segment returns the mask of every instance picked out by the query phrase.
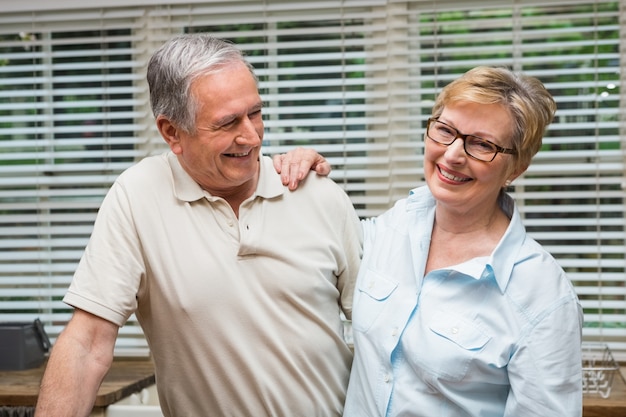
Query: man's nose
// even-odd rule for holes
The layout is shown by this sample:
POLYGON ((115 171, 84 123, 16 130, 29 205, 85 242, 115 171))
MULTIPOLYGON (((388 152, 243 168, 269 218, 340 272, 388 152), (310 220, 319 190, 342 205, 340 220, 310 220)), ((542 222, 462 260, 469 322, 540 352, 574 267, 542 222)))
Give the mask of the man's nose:
POLYGON ((260 136, 259 131, 262 132, 263 128, 262 121, 260 126, 259 126, 247 116, 240 121, 239 131, 236 140, 238 144, 246 144, 255 145, 259 143, 262 139, 260 136))

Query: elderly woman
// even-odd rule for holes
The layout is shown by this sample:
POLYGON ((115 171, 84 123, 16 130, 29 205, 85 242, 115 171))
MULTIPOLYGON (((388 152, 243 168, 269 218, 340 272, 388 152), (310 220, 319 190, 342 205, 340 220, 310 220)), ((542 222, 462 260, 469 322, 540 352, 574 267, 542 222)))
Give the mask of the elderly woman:
POLYGON ((344 417, 385 416, 461 417, 581 416, 582 410, 581 330, 583 320, 582 309, 568 277, 549 253, 527 235, 514 202, 505 192, 506 187, 526 170, 541 145, 543 132, 553 118, 557 105, 539 80, 500 68, 477 67, 444 88, 437 99, 425 133, 424 168, 427 186, 412 190, 409 195, 381 216, 362 222, 365 237, 364 250, 353 307, 354 357, 344 417))

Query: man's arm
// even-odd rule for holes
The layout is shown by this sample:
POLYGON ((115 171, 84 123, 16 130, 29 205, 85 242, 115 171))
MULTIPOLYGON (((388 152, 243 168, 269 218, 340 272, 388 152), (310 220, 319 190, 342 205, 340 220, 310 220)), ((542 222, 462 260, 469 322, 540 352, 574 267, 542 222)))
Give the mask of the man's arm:
POLYGON ((283 185, 288 185, 289 190, 295 190, 300 182, 313 170, 319 175, 324 176, 328 176, 331 170, 331 167, 324 157, 312 149, 307 149, 299 147, 284 154, 280 154, 273 157, 273 162, 277 173, 281 174, 281 178, 283 185))
POLYGON ((99 387, 113 360, 113 350, 119 329, 117 325, 79 309, 76 309, 72 318, 57 340, 50 355, 42 381, 35 414, 39 417, 57 416, 72 417, 88 416, 91 412, 99 387))

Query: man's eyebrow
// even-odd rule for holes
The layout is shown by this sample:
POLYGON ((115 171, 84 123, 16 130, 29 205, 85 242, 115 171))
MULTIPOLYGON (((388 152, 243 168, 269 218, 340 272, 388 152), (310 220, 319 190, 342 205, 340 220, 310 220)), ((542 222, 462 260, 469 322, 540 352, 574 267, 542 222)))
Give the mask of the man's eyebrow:
POLYGON ((255 105, 251 107, 249 112, 254 112, 262 109, 263 107, 264 109, 264 103, 262 100, 255 105))
POLYGON ((217 126, 221 126, 229 123, 235 120, 239 117, 239 114, 229 114, 215 121, 212 125, 217 126))
POLYGON ((258 111, 264 107, 264 103, 261 101, 253 106, 245 113, 228 114, 219 119, 214 122, 213 126, 221 126, 229 123, 239 118, 245 114, 258 111))

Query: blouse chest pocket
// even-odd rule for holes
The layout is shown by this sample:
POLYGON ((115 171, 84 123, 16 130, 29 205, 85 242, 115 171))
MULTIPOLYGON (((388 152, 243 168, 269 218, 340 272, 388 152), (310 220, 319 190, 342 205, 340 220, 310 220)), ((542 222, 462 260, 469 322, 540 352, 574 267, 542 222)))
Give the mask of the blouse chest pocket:
POLYGON ((421 367, 430 371, 434 377, 450 381, 459 381, 464 378, 472 364, 479 357, 480 353, 492 337, 483 332, 477 325, 461 316, 439 310, 426 324, 427 329, 424 333, 424 338, 415 342, 413 358, 421 367))
POLYGON ((362 332, 366 332, 372 325, 379 316, 387 304, 388 300, 397 287, 397 283, 371 270, 367 270, 359 279, 355 295, 352 318, 352 325, 354 330, 362 332))

